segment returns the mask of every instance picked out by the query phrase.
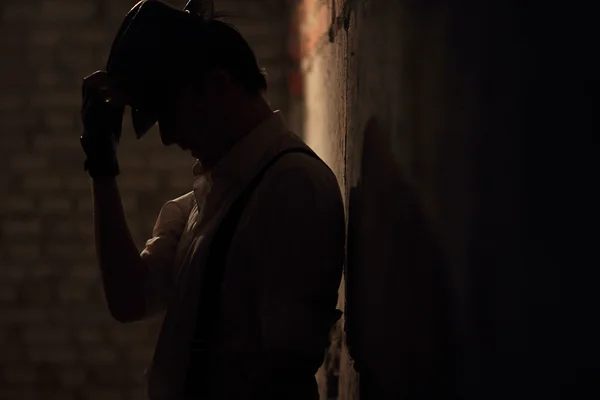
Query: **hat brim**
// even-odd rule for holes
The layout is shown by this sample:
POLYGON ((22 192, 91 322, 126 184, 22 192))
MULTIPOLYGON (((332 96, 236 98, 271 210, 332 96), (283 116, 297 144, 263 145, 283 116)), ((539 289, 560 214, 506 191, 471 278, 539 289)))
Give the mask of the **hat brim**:
POLYGON ((136 136, 139 138, 146 134, 158 121, 157 114, 164 100, 162 95, 167 80, 171 81, 182 75, 187 64, 184 60, 187 46, 186 39, 192 40, 193 33, 196 29, 197 23, 192 15, 158 0, 146 0, 138 3, 126 16, 113 42, 106 68, 109 74, 122 77, 135 89, 138 98, 142 100, 143 106, 133 106, 131 116, 136 136))

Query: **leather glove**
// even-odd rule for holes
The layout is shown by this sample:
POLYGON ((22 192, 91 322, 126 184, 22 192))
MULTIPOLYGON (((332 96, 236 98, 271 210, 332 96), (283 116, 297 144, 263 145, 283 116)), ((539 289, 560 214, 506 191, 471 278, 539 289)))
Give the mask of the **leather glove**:
POLYGON ((124 107, 107 101, 109 97, 107 86, 107 77, 105 72, 99 71, 84 79, 82 90, 82 102, 81 115, 83 127, 83 133, 80 139, 81 144, 86 156, 84 168, 92 178, 114 178, 120 173, 117 155, 117 147, 121 136, 124 107))

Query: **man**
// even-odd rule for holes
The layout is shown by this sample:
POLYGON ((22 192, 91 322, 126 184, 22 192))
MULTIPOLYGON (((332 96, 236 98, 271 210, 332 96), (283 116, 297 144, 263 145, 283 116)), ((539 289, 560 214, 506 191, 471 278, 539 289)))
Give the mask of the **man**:
POLYGON ((139 3, 127 17, 114 42, 106 71, 99 71, 84 79, 82 116, 84 132, 81 140, 86 156, 86 169, 92 178, 97 255, 108 306, 114 318, 121 322, 136 321, 166 312, 149 375, 148 392, 149 399, 318 399, 314 376, 324 356, 329 331, 337 316, 335 308, 344 255, 344 213, 338 182, 328 167, 288 128, 279 112, 273 111, 263 97, 267 84, 250 47, 233 27, 212 17, 211 8, 192 1, 185 12, 152 0, 139 3), (119 170, 116 152, 125 104, 131 106, 137 135, 141 136, 157 121, 164 145, 175 144, 198 160, 194 168, 195 179, 192 191, 166 203, 159 214, 152 236, 140 254, 129 232, 116 181, 119 170))

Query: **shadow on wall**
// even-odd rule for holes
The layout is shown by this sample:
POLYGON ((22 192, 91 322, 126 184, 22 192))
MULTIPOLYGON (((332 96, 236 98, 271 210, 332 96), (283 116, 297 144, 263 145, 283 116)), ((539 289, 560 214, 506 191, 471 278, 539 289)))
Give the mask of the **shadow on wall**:
POLYGON ((348 240, 346 329, 349 350, 360 376, 360 397, 367 399, 430 398, 450 395, 448 382, 453 380, 449 372, 450 346, 446 307, 447 303, 446 289, 442 284, 442 262, 435 240, 429 232, 427 222, 422 212, 417 194, 405 180, 392 152, 390 133, 372 116, 365 127, 360 180, 357 186, 350 190, 348 240))

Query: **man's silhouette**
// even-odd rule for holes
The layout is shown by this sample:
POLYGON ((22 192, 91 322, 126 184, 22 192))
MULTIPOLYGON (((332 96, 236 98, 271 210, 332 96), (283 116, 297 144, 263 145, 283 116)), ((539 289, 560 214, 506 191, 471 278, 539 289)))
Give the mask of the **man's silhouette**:
POLYGON ((280 113, 272 110, 263 97, 268 85, 251 49, 234 27, 213 17, 211 5, 193 1, 185 12, 152 0, 141 2, 129 13, 114 42, 107 68, 84 79, 82 117, 84 131, 81 140, 86 156, 86 169, 92 178, 97 253, 108 306, 114 318, 121 322, 136 321, 166 312, 149 375, 148 394, 150 399, 318 399, 314 376, 324 356, 329 330, 337 315, 335 308, 343 261, 345 234, 343 205, 339 186, 332 171, 287 127, 280 113), (119 170, 116 152, 125 104, 132 108, 135 131, 141 137, 157 122, 164 145, 175 144, 197 160, 192 191, 163 205, 151 237, 140 254, 129 232, 116 181, 119 170))

